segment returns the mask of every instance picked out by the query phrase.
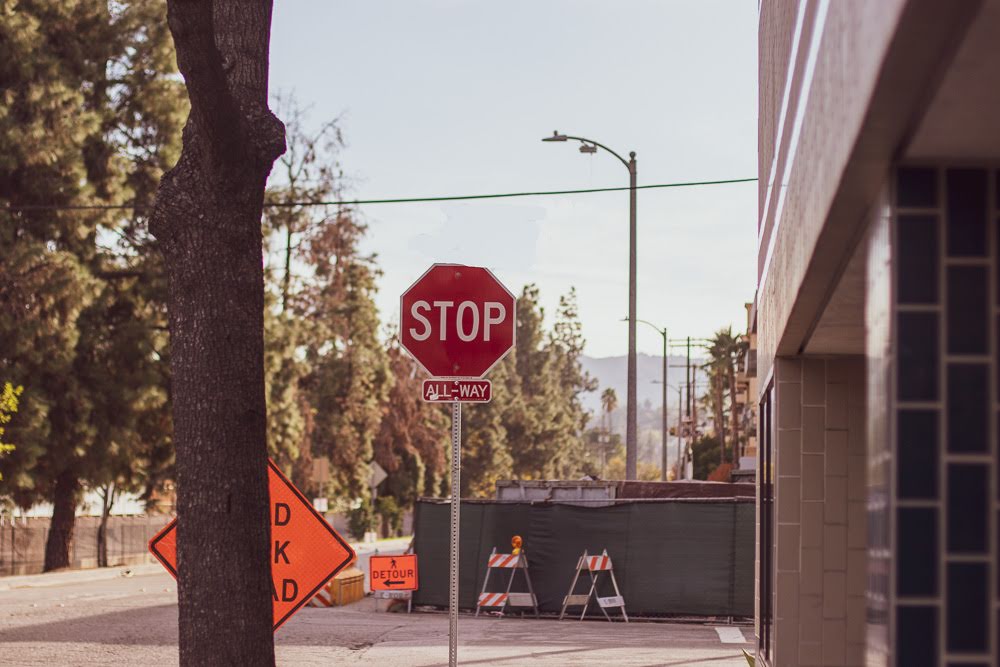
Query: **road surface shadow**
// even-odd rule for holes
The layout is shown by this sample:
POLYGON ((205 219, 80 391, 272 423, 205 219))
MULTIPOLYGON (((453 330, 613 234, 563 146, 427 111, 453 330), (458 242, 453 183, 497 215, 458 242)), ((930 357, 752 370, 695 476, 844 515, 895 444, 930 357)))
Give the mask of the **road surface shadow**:
POLYGON ((165 604, 85 616, 0 629, 0 644, 23 642, 29 643, 74 642, 120 645, 155 646, 178 645, 177 604, 165 604))

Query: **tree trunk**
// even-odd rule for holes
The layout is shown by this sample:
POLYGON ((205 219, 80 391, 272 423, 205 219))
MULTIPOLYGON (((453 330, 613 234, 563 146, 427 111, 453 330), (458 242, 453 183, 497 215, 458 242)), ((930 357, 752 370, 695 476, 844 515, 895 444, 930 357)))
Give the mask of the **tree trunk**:
POLYGON ((97 564, 99 568, 108 567, 107 546, 107 528, 108 520, 107 516, 102 515, 98 528, 97 535, 97 564))
POLYGON ((73 472, 65 471, 58 476, 54 489, 53 504, 53 514, 47 539, 45 553, 44 568, 45 572, 70 567, 70 551, 75 523, 75 514, 80 489, 78 480, 73 472))
POLYGON ((286 244, 284 260, 284 271, 282 287, 282 313, 287 311, 290 290, 292 246, 293 234, 292 225, 290 221, 286 226, 286 244))
POLYGON ((103 487, 101 495, 102 499, 102 511, 97 533, 97 557, 98 567, 108 567, 107 542, 107 527, 112 508, 116 497, 115 484, 112 483, 103 487))
POLYGON ((180 161, 162 178, 150 225, 162 248, 168 278, 174 426, 177 477, 179 637, 181 666, 211 664, 274 665, 270 568, 270 544, 263 355, 263 286, 261 218, 265 182, 274 161, 284 150, 284 127, 266 106, 271 2, 264 0, 168 1, 168 22, 175 41, 179 69, 185 78, 191 104, 180 161))

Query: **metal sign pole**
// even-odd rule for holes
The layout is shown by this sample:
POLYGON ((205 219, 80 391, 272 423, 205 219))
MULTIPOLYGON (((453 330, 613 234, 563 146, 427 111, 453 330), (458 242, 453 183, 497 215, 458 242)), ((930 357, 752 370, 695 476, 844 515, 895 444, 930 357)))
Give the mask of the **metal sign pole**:
POLYGON ((450 516, 450 568, 449 591, 449 667, 457 667, 459 586, 459 536, 460 520, 461 422, 461 403, 456 401, 452 403, 452 431, 451 478, 452 482, 450 516))

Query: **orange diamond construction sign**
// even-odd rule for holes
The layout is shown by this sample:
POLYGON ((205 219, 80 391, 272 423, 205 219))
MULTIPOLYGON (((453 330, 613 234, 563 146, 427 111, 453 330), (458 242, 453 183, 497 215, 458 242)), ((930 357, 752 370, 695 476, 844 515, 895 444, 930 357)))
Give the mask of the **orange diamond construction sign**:
MULTIPOLYGON (((268 461, 272 550, 271 555, 273 618, 273 630, 277 629, 312 598, 335 575, 355 560, 356 554, 350 546, 326 521, 272 462, 268 461)), ((150 540, 149 550, 173 576, 177 578, 177 520, 175 519, 150 540)))

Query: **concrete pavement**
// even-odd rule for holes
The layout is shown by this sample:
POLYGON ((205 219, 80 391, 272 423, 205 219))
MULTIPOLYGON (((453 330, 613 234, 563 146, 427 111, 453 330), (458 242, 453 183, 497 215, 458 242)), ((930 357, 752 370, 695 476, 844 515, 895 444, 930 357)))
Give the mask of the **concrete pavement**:
MULTIPOLYGON (((145 667, 177 664, 177 618, 175 581, 164 573, 13 589, 0 592, 0 654, 5 665, 135 665, 145 667)), ((662 666, 745 667, 739 649, 750 644, 729 643, 749 636, 748 628, 734 636, 734 629, 691 624, 582 622, 488 617, 478 619, 463 615, 460 624, 460 665, 618 666, 641 667, 662 666)), ((276 633, 279 665, 355 664, 388 667, 427 667, 447 665, 447 615, 442 613, 374 613, 374 600, 368 598, 345 608, 304 608, 276 633)))

